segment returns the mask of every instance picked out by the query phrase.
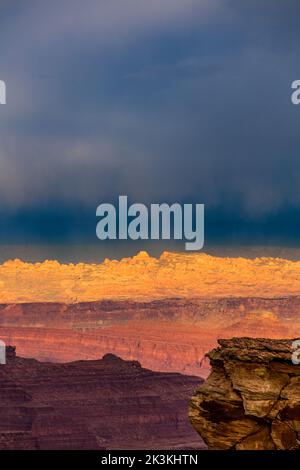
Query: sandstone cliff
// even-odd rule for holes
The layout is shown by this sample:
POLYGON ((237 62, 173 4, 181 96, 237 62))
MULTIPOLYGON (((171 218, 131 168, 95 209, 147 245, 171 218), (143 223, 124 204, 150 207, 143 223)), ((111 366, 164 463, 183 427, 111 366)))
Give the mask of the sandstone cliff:
POLYGON ((188 420, 188 399, 193 392, 202 379, 176 374, 157 373, 142 368, 137 361, 125 361, 111 354, 107 354, 101 360, 81 361, 65 364, 42 363, 35 360, 16 357, 14 348, 8 347, 7 352, 7 365, 0 365, 0 450, 9 449, 118 449, 172 449, 199 448, 203 447, 188 420))
POLYGON ((220 347, 211 351, 208 355, 211 363, 212 369, 211 373, 204 385, 199 388, 192 398, 190 405, 190 417, 191 423, 207 444, 210 449, 236 449, 240 450, 267 449, 300 449, 300 365, 292 365, 292 340, 281 340, 238 338, 234 338, 230 340, 219 340, 220 347))

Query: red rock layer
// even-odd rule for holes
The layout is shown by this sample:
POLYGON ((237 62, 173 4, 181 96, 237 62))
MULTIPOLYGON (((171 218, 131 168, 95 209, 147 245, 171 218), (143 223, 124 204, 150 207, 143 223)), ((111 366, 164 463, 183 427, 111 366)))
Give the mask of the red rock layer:
POLYGON ((204 356, 209 349, 215 346, 218 337, 230 337, 234 335, 261 336, 276 338, 297 336, 300 330, 300 296, 269 299, 255 298, 209 299, 169 299, 150 302, 135 302, 131 301, 83 303, 70 305, 45 303, 0 305, 0 337, 9 344, 15 344, 23 357, 34 357, 40 360, 48 360, 62 362, 80 359, 95 359, 110 351, 126 359, 139 360, 142 365, 153 370, 172 371, 196 375, 207 376, 209 366, 204 356))

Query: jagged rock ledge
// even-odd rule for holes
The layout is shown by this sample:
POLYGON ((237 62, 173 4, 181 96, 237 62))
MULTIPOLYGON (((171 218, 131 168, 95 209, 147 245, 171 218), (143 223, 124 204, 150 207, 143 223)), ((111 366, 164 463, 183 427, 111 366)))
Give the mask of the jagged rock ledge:
POLYGON ((191 399, 189 416, 191 423, 207 444, 210 449, 262 450, 267 449, 300 449, 300 365, 292 364, 293 340, 282 340, 239 338, 233 338, 229 340, 219 340, 220 347, 213 350, 208 354, 212 367, 212 371, 206 382, 199 388, 191 399))

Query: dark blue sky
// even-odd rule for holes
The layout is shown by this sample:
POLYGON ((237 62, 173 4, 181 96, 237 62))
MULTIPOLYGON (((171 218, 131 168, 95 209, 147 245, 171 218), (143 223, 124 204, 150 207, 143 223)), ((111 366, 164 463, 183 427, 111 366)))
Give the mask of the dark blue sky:
POLYGON ((300 78, 299 39, 300 4, 295 0, 85 0, 2 0, 0 8, 0 78, 7 82, 7 105, 0 108, 0 243, 71 242, 97 243, 95 236, 95 209, 102 202, 115 202, 119 194, 127 194, 132 202, 197 202, 206 204, 206 239, 208 243, 229 243, 298 244, 300 231, 300 108, 291 104, 291 81, 300 78))

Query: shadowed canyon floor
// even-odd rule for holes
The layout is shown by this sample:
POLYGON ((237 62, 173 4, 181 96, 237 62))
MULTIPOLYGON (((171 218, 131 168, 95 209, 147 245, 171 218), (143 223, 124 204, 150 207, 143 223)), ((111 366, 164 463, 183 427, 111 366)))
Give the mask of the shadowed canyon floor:
POLYGON ((188 420, 188 400, 202 379, 182 375, 153 372, 142 368, 137 361, 124 361, 111 354, 95 361, 81 361, 65 364, 41 363, 35 360, 15 357, 14 347, 7 349, 7 365, 0 365, 0 405, 1 409, 0 432, 0 449, 124 449, 200 449, 204 447, 188 420))

